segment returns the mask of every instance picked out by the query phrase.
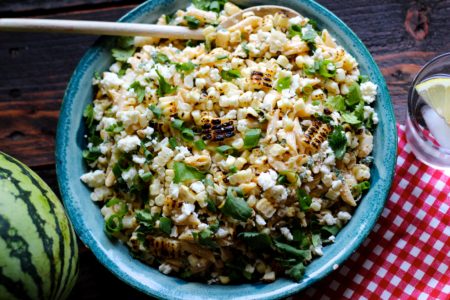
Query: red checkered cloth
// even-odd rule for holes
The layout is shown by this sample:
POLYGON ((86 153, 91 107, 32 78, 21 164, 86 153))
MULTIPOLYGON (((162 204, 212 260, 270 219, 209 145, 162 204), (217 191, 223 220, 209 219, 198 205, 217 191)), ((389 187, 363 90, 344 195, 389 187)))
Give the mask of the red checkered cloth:
POLYGON ((399 146, 396 172, 390 195, 383 212, 373 230, 358 250, 341 266, 326 278, 293 297, 295 299, 315 299, 320 300, 333 299, 450 299, 450 211, 450 174, 429 167, 416 159, 406 141, 404 126, 398 126, 399 146))

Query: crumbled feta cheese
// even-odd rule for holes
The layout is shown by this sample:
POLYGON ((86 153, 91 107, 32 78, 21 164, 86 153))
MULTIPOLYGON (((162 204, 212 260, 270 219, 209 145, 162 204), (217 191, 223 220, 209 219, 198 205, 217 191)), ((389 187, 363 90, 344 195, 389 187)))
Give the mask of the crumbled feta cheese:
POLYGON ((159 267, 160 268, 158 268, 160 272, 166 275, 168 275, 172 270, 172 269, 171 265, 166 263, 162 263, 159 267))
POLYGON ((257 180, 259 187, 260 185, 263 189, 265 191, 274 186, 275 186, 276 182, 276 180, 270 171, 274 172, 273 170, 269 170, 269 172, 264 172, 259 175, 257 180))
POLYGON ((138 136, 134 135, 130 136, 127 136, 119 140, 117 144, 118 149, 119 149, 122 151, 127 153, 136 149, 141 143, 141 141, 138 136))
POLYGON ((146 158, 139 155, 134 154, 132 157, 133 162, 135 162, 137 164, 144 164, 146 162, 146 158))
POLYGON ((90 187, 93 188, 100 187, 104 185, 106 176, 103 170, 94 170, 96 171, 91 171, 81 176, 80 179, 90 187))
POLYGON ((121 111, 117 112, 116 116, 118 120, 122 122, 125 127, 128 127, 132 125, 137 124, 139 121, 140 112, 136 110, 128 110, 126 111, 121 111))
POLYGON ((287 191, 285 187, 281 185, 276 185, 272 187, 268 190, 268 191, 271 197, 277 201, 277 202, 281 202, 286 200, 288 195, 287 191))
POLYGON ((219 228, 216 233, 217 234, 215 234, 217 238, 223 238, 225 237, 229 234, 228 230, 221 228, 219 228))
POLYGON ((201 181, 197 181, 193 183, 190 186, 191 189, 196 193, 197 193, 197 194, 202 192, 205 191, 205 187, 203 183, 201 181))
POLYGON ((331 226, 336 224, 336 220, 330 213, 326 213, 322 218, 322 219, 327 225, 331 226))
POLYGON ((174 199, 178 199, 179 193, 179 185, 172 182, 171 181, 169 188, 169 192, 170 196, 174 199))
POLYGON ((367 103, 371 103, 376 100, 375 99, 377 92, 377 85, 369 81, 365 82, 360 85, 361 93, 365 102, 367 103))
POLYGON ((112 193, 110 189, 106 187, 102 186, 104 187, 99 187, 95 188, 93 192, 91 194, 91 199, 94 201, 103 201, 107 199, 107 197, 111 195, 112 193))
POLYGON ((144 129, 142 129, 142 133, 148 137, 150 137, 154 132, 154 128, 147 126, 149 127, 147 127, 144 129))
POLYGON ((182 214, 189 216, 193 211, 194 213, 195 207, 195 205, 190 203, 183 203, 181 208, 182 214))
POLYGON ((105 86, 106 88, 113 89, 122 85, 123 84, 123 80, 119 78, 117 74, 110 72, 104 72, 103 75, 103 79, 101 80, 101 84, 105 86))
POLYGON ((157 156, 153 159, 153 160, 151 168, 155 170, 159 168, 160 167, 164 167, 170 160, 174 155, 174 151, 169 148, 165 146, 163 146, 160 151, 159 151, 157 156))
POLYGON ((289 241, 292 241, 293 240, 293 236, 290 231, 289 228, 285 227, 281 227, 280 230, 280 231, 285 238, 289 241))
POLYGON ((351 218, 351 217, 350 213, 344 211, 340 211, 339 213, 338 211, 337 218, 340 220, 346 222, 350 220, 351 218))
POLYGON ((262 226, 266 225, 266 221, 258 214, 255 216, 255 220, 258 225, 262 226))
POLYGON ((131 186, 133 183, 134 179, 137 174, 137 172, 135 168, 133 167, 131 167, 127 170, 122 172, 121 177, 127 182, 128 186, 131 186))

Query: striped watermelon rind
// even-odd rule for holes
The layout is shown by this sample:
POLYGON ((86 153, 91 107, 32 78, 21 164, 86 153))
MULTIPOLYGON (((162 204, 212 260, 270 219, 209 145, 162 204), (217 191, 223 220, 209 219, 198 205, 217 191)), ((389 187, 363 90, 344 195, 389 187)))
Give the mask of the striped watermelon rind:
POLYGON ((39 176, 26 166, 10 156, 0 152, 0 299, 64 299, 68 296, 76 281, 78 270, 78 250, 76 236, 60 201, 52 191, 39 176))

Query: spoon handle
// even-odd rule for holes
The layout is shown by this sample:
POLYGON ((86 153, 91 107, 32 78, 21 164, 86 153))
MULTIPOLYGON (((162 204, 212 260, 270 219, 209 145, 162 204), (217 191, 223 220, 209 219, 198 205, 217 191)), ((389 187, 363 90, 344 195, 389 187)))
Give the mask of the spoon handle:
POLYGON ((186 27, 181 26, 161 25, 132 23, 112 22, 65 20, 33 19, 17 18, 0 18, 0 31, 8 31, 47 32, 70 33, 102 35, 127 36, 146 36, 160 38, 204 40, 204 36, 201 30, 192 30, 186 27))

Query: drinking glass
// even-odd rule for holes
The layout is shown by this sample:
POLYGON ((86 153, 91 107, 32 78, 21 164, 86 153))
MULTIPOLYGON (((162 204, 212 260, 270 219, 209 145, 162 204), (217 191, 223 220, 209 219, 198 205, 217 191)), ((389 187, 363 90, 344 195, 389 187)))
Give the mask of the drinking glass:
POLYGON ((427 63, 419 72, 416 76, 410 88, 408 98, 408 107, 406 125, 406 138, 412 150, 416 157, 428 165, 437 169, 446 170, 450 170, 450 125, 431 108, 418 94, 415 87, 422 82, 434 78, 450 78, 450 52, 436 57, 427 63))

